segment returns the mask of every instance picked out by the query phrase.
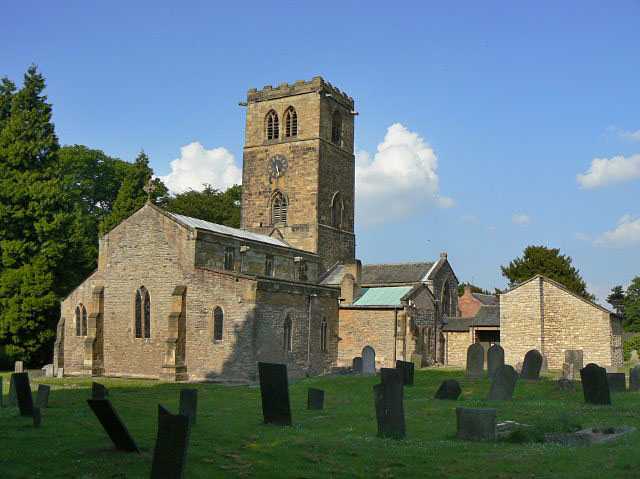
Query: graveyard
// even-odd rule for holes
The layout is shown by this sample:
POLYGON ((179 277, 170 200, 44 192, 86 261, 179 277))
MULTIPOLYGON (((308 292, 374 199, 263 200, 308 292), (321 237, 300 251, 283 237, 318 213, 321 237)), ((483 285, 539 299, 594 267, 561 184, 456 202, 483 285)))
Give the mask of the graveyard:
MULTIPOLYGON (((167 383, 150 380, 100 378, 58 378, 32 377, 31 384, 35 404, 39 385, 50 385, 47 405, 40 410, 40 427, 35 428, 33 418, 21 416, 18 407, 7 407, 10 373, 2 373, 4 407, 0 409, 0 469, 3 478, 39 477, 106 478, 111 477, 134 478, 150 476, 158 426, 158 406, 162 405, 161 417, 179 418, 181 390, 197 389, 197 420, 192 422, 185 466, 184 478, 237 477, 329 478, 346 477, 379 478, 440 477, 474 478, 637 477, 637 451, 640 446, 640 433, 634 432, 600 445, 570 446, 537 442, 536 434, 520 434, 507 440, 469 441, 456 439, 456 408, 495 409, 498 422, 513 421, 543 432, 566 433, 585 428, 623 426, 640 427, 640 394, 611 391, 611 405, 587 404, 579 380, 572 381, 575 391, 557 389, 558 371, 551 371, 534 380, 518 379, 511 401, 488 401, 491 380, 478 374, 470 375, 460 368, 424 368, 415 372, 413 384, 404 386, 403 401, 406 435, 401 439, 378 437, 373 386, 379 391, 380 376, 328 376, 294 380, 289 385, 291 426, 264 423, 260 385, 231 386, 206 383, 167 383), (109 400, 140 452, 118 452, 86 401, 106 392, 91 389, 95 379, 106 388, 109 400), (434 395, 445 379, 456 379, 462 388, 457 400, 434 399, 434 395), (318 391, 308 395, 309 388, 323 390, 323 409, 312 408, 311 402, 318 403, 318 391)), ((388 379, 392 370, 382 370, 388 379)))

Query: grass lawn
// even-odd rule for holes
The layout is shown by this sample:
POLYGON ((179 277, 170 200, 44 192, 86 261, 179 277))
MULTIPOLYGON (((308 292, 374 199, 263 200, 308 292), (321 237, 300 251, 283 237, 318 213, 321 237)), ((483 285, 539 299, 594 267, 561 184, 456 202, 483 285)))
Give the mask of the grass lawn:
MULTIPOLYGON (((406 387, 404 404, 408 438, 401 441, 377 438, 372 388, 380 378, 325 377, 300 380, 290 387, 294 427, 262 425, 260 392, 258 387, 188 384, 199 389, 198 419, 191 436, 185 478, 245 477, 256 478, 457 478, 637 478, 640 474, 640 431, 602 445, 585 447, 554 446, 537 443, 476 443, 456 441, 453 437, 456 429, 455 406, 498 408, 498 421, 511 420, 529 424, 552 421, 566 413, 584 427, 603 425, 624 425, 640 427, 640 393, 613 393, 613 406, 585 405, 579 381, 576 392, 556 391, 554 380, 519 381, 512 403, 500 403, 484 401, 489 387, 489 380, 466 380, 462 371, 450 369, 427 369, 416 372, 415 387, 406 387), (463 393, 457 402, 432 399, 441 381, 452 376, 461 382, 463 393), (306 393, 309 386, 325 389, 325 411, 306 411, 306 393)), ((85 401, 90 395, 90 379, 68 378, 38 378, 31 382, 35 391, 38 381, 52 385, 48 409, 42 411, 42 429, 31 429, 31 418, 20 417, 16 409, 0 408, 0 478, 148 478, 157 425, 157 403, 177 413, 180 388, 186 385, 148 381, 99 378, 109 389, 109 398, 143 452, 139 454, 117 453, 85 401)), ((7 405, 9 373, 1 373, 7 405)))

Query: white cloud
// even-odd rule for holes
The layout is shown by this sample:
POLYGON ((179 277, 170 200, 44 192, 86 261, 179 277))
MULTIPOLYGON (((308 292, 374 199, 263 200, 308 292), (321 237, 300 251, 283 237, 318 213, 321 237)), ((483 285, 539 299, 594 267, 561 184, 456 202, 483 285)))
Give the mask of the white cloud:
POLYGON ((478 223, 478 218, 475 217, 471 215, 462 215, 464 216, 460 217, 460 220, 467 225, 478 223))
POLYGON ((608 131, 614 133, 618 138, 622 140, 633 141, 640 141, 640 129, 635 131, 631 130, 624 130, 620 128, 610 124, 607 128, 608 131))
POLYGON ((491 226, 487 226, 486 229, 490 231, 494 231, 497 230, 497 227, 492 225, 491 226))
POLYGON ((242 177, 241 171, 235 163, 233 155, 225 148, 221 147, 208 150, 199 142, 194 142, 180 148, 181 156, 171 162, 171 173, 164 176, 159 176, 172 193, 179 193, 188 189, 203 190, 203 183, 210 184, 215 188, 224 190, 231 186, 241 183, 242 177))
POLYGON ((373 159, 367 151, 362 150, 356 151, 356 219, 366 226, 368 226, 427 212, 436 208, 447 208, 455 205, 455 201, 439 194, 439 180, 436 170, 438 166, 438 158, 428 143, 417 133, 408 131, 401 123, 395 123, 389 127, 383 141, 378 144, 377 151, 373 159))
POLYGON ((591 237, 587 235, 585 235, 581 233, 577 233, 574 235, 576 239, 581 240, 579 241, 587 242, 591 240, 591 237))
POLYGON ((581 187, 586 189, 611 185, 635 178, 640 177, 640 153, 629 157, 616 156, 610 159, 602 158, 596 158, 592 160, 591 166, 586 174, 578 174, 576 178, 581 187))
POLYGON ((518 214, 512 216, 511 219, 513 223, 521 227, 527 227, 532 224, 532 220, 528 215, 524 214, 518 214))
POLYGON ((640 243, 640 218, 634 219, 634 217, 630 215, 623 215, 618 221, 618 225, 616 229, 612 231, 606 231, 592 242, 594 246, 608 248, 624 248, 633 246, 636 244, 640 243))

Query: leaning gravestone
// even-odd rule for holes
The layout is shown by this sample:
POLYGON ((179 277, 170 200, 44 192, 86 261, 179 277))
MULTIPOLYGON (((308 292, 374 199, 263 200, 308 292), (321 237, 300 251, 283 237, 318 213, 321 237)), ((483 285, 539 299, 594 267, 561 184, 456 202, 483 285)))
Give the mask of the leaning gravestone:
POLYGON ((582 382, 584 398, 586 403, 607 405, 611 404, 611 399, 606 370, 594 363, 590 363, 580 370, 581 382, 582 382))
POLYGON ((24 371, 24 365, 23 361, 17 361, 15 362, 14 371, 16 373, 23 373, 24 371))
POLYGON ((583 350, 565 350, 565 363, 574 364, 574 372, 576 373, 584 367, 583 356, 583 350))
POLYGON ((22 373, 12 373, 11 378, 11 387, 14 391, 16 404, 20 411, 21 416, 33 416, 33 399, 29 379, 28 373, 24 372, 22 373))
POLYGON ((184 472, 190 434, 191 420, 188 415, 179 414, 175 415, 166 410, 163 406, 158 405, 158 428, 156 441, 153 454, 151 474, 151 479, 182 479, 184 476, 184 472))
POLYGON ((619 373, 608 373, 606 374, 610 392, 626 392, 626 377, 625 373, 619 373))
POLYGON ((398 360, 396 362, 396 369, 402 370, 403 378, 403 385, 408 386, 414 386, 414 363, 398 360))
POLYGON ((542 356, 542 361, 540 371, 540 373, 548 373, 549 371, 548 369, 547 356, 545 355, 542 356))
POLYGON ((323 410, 324 394, 324 390, 316 388, 308 388, 307 409, 310 410, 323 410))
POLYGON ((636 392, 640 390, 640 365, 630 369, 629 374, 629 392, 636 392))
POLYGON ((521 379, 530 380, 539 379, 540 370, 542 365, 542 356, 539 351, 534 349, 527 352, 525 356, 520 377, 521 379))
POLYGON ((105 399, 108 395, 108 390, 105 386, 101 384, 96 382, 92 382, 92 399, 105 399))
POLYGON ((353 373, 356 375, 361 376, 363 371, 363 361, 362 357, 355 357, 353 358, 352 367, 353 373))
POLYGON ((502 365, 496 372, 492 381, 487 399, 495 401, 511 401, 517 381, 518 375, 514 368, 509 365, 502 365))
POLYGON ((488 348, 487 357, 487 372, 489 378, 493 378, 498 369, 504 365, 504 349, 498 344, 493 344, 488 348))
POLYGON ((383 374, 384 369, 391 371, 397 371, 389 368, 383 368, 380 373, 384 379, 382 383, 374 386, 374 399, 378 431, 378 436, 399 439, 404 438, 406 434, 403 404, 403 391, 402 376, 400 371, 396 374, 383 374))
POLYGON ((108 399, 87 399, 87 402, 114 444, 117 449, 126 452, 140 452, 134 440, 108 399))
POLYGON ((374 349, 369 346, 365 346, 362 351, 362 376, 372 376, 376 375, 375 360, 376 354, 374 349))
POLYGON ((483 375, 484 367, 484 349, 482 345, 478 343, 474 343, 468 347, 467 351, 466 372, 466 377, 480 377, 483 375))
POLYGON ((496 424, 497 413, 497 409, 483 409, 456 407, 457 426, 456 439, 472 441, 495 441, 497 436, 496 424))
POLYGON ((460 385, 458 381, 454 379, 445 379, 441 384, 434 396, 434 399, 452 400, 456 400, 461 393, 461 389, 460 385))
POLYGON ((197 407, 198 399, 198 389, 192 388, 182 388, 180 392, 179 415, 186 415, 190 418, 192 426, 196 424, 197 407))
POLYGON ((258 365, 264 423, 271 423, 289 426, 292 424, 289 397, 287 373, 287 366, 283 364, 267 363, 259 362, 258 365))
POLYGON ((39 384, 36 397, 35 406, 40 409, 48 408, 48 401, 50 389, 50 385, 39 384))

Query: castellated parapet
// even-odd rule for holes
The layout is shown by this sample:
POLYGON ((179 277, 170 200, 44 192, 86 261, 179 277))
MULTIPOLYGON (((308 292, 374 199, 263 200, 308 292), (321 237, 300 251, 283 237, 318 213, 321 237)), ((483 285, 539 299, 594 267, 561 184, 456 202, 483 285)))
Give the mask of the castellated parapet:
POLYGON ((257 102, 270 100, 302 94, 314 92, 323 92, 330 95, 337 101, 353 111, 354 106, 354 100, 345 93, 341 91, 319 76, 315 76, 309 81, 301 80, 297 80, 294 84, 282 83, 275 87, 268 85, 261 90, 254 88, 247 91, 247 102, 257 102))

